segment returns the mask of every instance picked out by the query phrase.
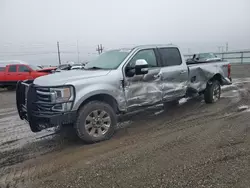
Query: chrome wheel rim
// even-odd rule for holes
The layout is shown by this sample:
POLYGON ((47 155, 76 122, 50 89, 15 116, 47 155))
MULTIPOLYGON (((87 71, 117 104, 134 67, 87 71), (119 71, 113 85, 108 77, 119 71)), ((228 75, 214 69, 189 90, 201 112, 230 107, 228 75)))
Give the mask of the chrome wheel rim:
POLYGON ((111 119, 109 114, 104 110, 95 110, 91 112, 90 112, 86 118, 85 123, 85 128, 89 135, 95 137, 100 137, 107 133, 111 125, 111 119))
POLYGON ((217 83, 214 87, 213 94, 213 100, 216 101, 220 98, 220 87, 217 83))

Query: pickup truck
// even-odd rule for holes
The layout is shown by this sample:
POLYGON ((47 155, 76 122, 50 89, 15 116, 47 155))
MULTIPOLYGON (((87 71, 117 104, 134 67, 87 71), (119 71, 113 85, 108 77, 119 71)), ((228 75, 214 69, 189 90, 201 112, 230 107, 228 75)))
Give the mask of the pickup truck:
POLYGON ((231 84, 231 67, 229 63, 225 61, 187 65, 182 54, 177 46, 173 45, 149 45, 135 47, 131 49, 120 49, 108 51, 102 54, 96 59, 86 64, 83 70, 77 70, 67 71, 56 74, 40 77, 32 81, 19 82, 17 86, 17 107, 20 118, 27 121, 32 131, 37 132, 50 127, 59 126, 71 126, 76 132, 79 138, 88 143, 93 143, 111 138, 114 133, 117 123, 117 115, 122 114, 161 103, 166 104, 170 102, 176 101, 188 95, 198 94, 204 94, 205 103, 214 103, 220 98, 221 90, 221 85, 231 84))
POLYGON ((9 89, 10 89, 14 88, 19 80, 23 81, 26 80, 31 80, 41 76, 43 76, 48 74, 53 70, 49 68, 47 69, 42 69, 38 67, 33 65, 23 64, 10 64, 6 65, 4 64, 0 64, 0 87, 5 87, 9 89))

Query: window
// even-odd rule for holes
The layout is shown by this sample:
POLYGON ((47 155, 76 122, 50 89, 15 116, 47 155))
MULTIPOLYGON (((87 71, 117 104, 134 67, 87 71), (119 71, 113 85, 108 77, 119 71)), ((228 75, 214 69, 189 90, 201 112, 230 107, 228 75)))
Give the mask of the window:
POLYGON ((5 71, 5 67, 0 67, 0 72, 4 72, 5 71))
POLYGON ((9 68, 8 72, 17 72, 17 66, 15 65, 10 65, 9 68))
POLYGON ((150 68, 151 67, 157 67, 157 62, 155 54, 153 49, 148 49, 146 50, 142 50, 137 53, 131 60, 129 64, 132 67, 136 66, 135 65, 136 60, 142 59, 146 60, 150 68))
POLYGON ((178 48, 163 48, 159 49, 159 50, 162 57, 163 62, 163 66, 170 66, 181 65, 182 63, 182 59, 179 51, 178 48))
POLYGON ((95 68, 102 69, 116 69, 124 60, 127 57, 131 50, 129 49, 123 49, 119 50, 111 50, 103 53, 94 60, 89 62, 84 68, 87 69, 95 68))
POLYGON ((28 67, 23 65, 19 65, 19 72, 29 72, 30 71, 28 67))

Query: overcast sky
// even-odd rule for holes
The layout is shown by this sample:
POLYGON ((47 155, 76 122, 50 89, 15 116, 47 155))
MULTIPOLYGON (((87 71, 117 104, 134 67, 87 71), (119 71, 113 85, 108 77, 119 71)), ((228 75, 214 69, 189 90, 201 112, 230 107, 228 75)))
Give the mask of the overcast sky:
POLYGON ((77 56, 72 52, 76 52, 76 41, 78 40, 81 60, 87 58, 95 53, 95 49, 98 44, 102 43, 106 49, 118 47, 124 47, 142 44, 165 43, 173 43, 179 45, 185 53, 188 52, 188 47, 190 52, 207 51, 216 51, 219 47, 228 43, 231 50, 240 49, 250 49, 250 0, 90 0, 0 0, 0 24, 1 28, 0 35, 0 59, 17 59, 30 60, 36 63, 41 62, 52 63, 57 60, 56 51, 56 41, 60 42, 61 50, 69 53, 62 53, 63 60, 76 60, 77 56), (32 55, 36 53, 45 53, 38 55, 32 55), (18 56, 21 52, 22 56, 18 56))

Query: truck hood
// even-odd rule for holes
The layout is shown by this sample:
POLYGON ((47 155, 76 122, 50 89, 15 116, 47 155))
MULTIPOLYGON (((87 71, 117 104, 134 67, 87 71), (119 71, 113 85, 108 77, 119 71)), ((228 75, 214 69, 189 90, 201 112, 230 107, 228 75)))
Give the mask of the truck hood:
POLYGON ((58 73, 51 74, 37 78, 34 80, 34 84, 42 86, 56 86, 63 85, 72 81, 84 79, 103 76, 107 75, 110 71, 111 70, 69 70, 71 71, 56 72, 58 73))

